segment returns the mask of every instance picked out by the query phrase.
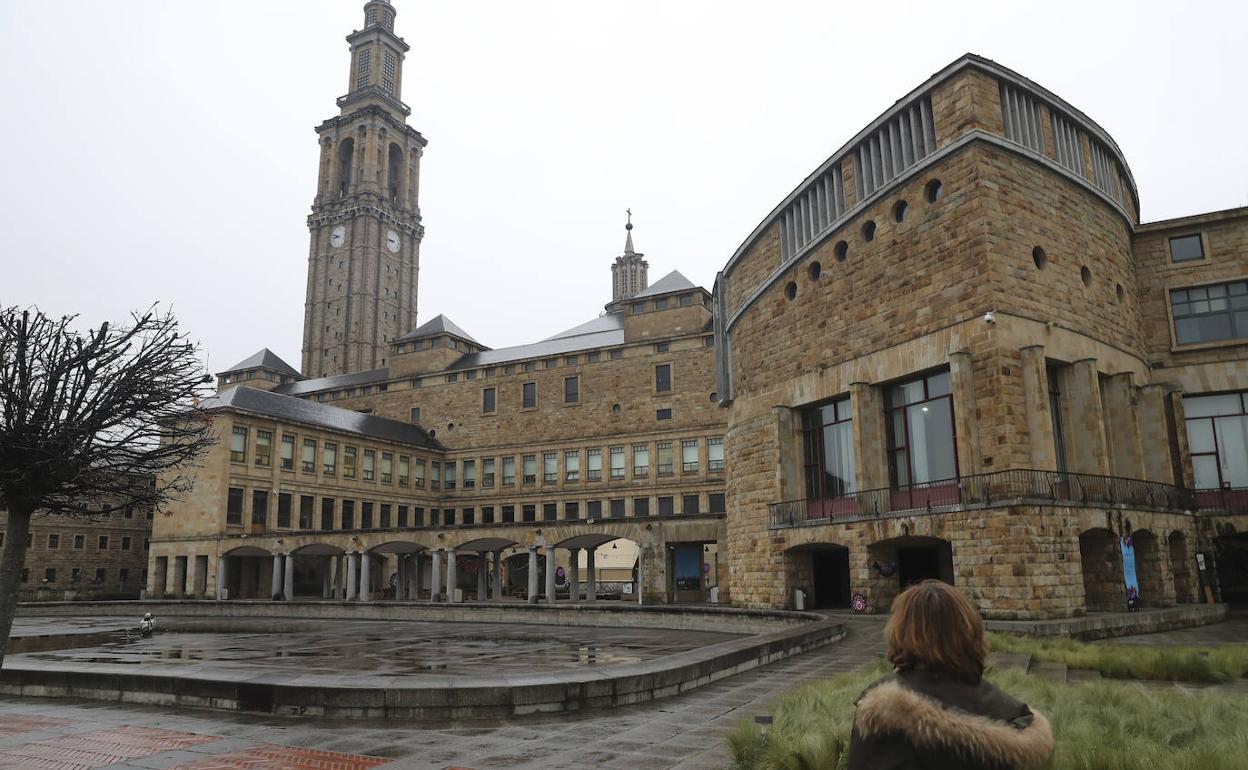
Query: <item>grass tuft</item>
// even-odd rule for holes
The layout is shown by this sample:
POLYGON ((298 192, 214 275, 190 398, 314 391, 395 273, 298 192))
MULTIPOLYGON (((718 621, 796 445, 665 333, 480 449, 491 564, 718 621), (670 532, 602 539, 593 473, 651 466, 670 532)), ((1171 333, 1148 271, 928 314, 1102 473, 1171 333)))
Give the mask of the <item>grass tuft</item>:
POLYGON ((1061 663, 1073 669, 1094 670, 1109 678, 1222 683, 1239 679, 1248 674, 1248 645, 1230 645, 1206 648, 1190 647, 1155 647, 1136 645, 1089 644, 1069 639, 1039 639, 991 633, 990 648, 998 652, 1031 654, 1035 661, 1061 663))

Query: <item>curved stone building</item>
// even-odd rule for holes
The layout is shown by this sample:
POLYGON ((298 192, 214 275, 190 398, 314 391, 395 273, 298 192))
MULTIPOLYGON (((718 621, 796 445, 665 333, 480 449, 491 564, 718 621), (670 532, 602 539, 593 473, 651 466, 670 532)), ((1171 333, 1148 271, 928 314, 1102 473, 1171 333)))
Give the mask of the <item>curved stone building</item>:
POLYGON ((729 411, 727 497, 730 588, 734 603, 750 606, 792 605, 800 588, 808 605, 843 606, 857 593, 879 612, 908 581, 936 576, 966 588, 990 618, 1050 618, 1125 607, 1122 560, 1133 552, 1144 606, 1196 601, 1213 578, 1217 535, 1233 532, 1236 495, 1225 488, 1248 485, 1248 455, 1212 440, 1212 432, 1243 438, 1244 338, 1234 306, 1248 291, 1240 277, 1248 273, 1248 208, 1141 226, 1138 195, 1126 158, 1106 130, 1055 94, 992 61, 966 54, 910 92, 819 166, 756 227, 718 275, 714 291, 718 392, 729 411), (1204 427, 1184 418, 1186 412, 1226 421, 1204 427))

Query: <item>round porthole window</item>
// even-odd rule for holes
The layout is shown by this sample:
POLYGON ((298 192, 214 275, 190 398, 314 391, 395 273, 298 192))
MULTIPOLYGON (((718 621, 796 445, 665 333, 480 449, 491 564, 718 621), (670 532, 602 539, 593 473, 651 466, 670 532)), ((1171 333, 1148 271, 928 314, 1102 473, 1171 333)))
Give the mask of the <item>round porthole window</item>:
POLYGON ((1043 269, 1047 263, 1047 256, 1042 248, 1037 245, 1033 250, 1032 254, 1034 263, 1037 269, 1043 269))
POLYGON ((839 241, 834 250, 835 257, 838 262, 843 262, 846 260, 848 252, 848 243, 845 241, 839 241))
POLYGON ((862 233, 863 239, 867 242, 873 241, 875 237, 877 227, 875 221, 869 221, 862 227, 862 233))
POLYGON ((821 265, 818 261, 813 261, 808 268, 808 275, 812 281, 816 281, 819 279, 822 270, 821 265))
POLYGON ((904 199, 896 203, 893 208, 893 217, 895 222, 899 223, 903 222, 908 212, 908 204, 904 199))
POLYGON ((614 414, 618 414, 621 410, 620 404, 612 404, 611 411, 614 414))
POLYGON ((791 300, 795 299, 797 292, 797 284, 791 280, 785 287, 785 294, 788 299, 791 300))
POLYGON ((931 203, 935 202, 941 197, 942 191, 942 183, 938 179, 930 180, 925 187, 925 196, 928 202, 931 203))

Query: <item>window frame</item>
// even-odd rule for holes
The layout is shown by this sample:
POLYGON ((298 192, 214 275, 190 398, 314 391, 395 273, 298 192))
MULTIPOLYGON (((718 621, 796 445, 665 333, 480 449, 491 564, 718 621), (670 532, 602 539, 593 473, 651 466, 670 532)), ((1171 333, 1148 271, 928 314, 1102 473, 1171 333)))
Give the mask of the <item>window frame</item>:
POLYGON ((1206 263, 1209 258, 1209 252, 1207 246, 1207 239, 1204 231, 1193 231, 1166 236, 1165 248, 1169 265, 1186 265, 1194 263, 1206 263), (1200 247, 1200 256, 1179 260, 1174 257, 1174 241, 1190 239, 1195 238, 1200 247))
POLYGON ((1173 347, 1185 349, 1242 344, 1248 339, 1248 320, 1244 324, 1242 334, 1237 333, 1236 314, 1248 312, 1248 300, 1243 300, 1245 307, 1235 308, 1234 303, 1236 298, 1248 297, 1248 278, 1241 278, 1182 286, 1166 287, 1166 302, 1173 347), (1231 333, 1229 337, 1185 342, 1180 339, 1179 322, 1185 320, 1210 318, 1226 316, 1231 333), (1208 304, 1218 300, 1225 302, 1225 310, 1215 311, 1209 310, 1198 313, 1191 312, 1180 317, 1175 304, 1192 305, 1202 302, 1208 304), (1224 296, 1210 299, 1209 289, 1224 289, 1224 296), (1205 299, 1193 299, 1189 293, 1195 291, 1205 291, 1205 299), (1176 295, 1183 291, 1184 297, 1181 302, 1176 302, 1176 295), (1237 294, 1232 290, 1243 286, 1243 291, 1237 294))

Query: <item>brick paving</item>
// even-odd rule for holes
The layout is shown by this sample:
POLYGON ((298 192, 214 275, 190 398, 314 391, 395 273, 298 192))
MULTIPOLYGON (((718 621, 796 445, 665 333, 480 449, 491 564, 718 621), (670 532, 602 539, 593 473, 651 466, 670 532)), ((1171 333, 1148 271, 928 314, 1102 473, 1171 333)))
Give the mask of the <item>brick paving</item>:
MULTIPOLYGON (((112 765, 49 765, 46 770, 123 770, 180 768, 194 770, 352 770, 375 767, 418 770, 550 770, 598 768, 613 770, 707 770, 729 766, 724 735, 740 721, 765 712, 770 700, 812 680, 855 669, 876 659, 882 646, 882 622, 847 620, 848 634, 844 641, 714 683, 684 695, 634 707, 498 721, 402 726, 384 722, 334 722, 272 716, 147 707, 72 700, 12 698, 0 703, 0 726, 27 719, 37 732, 0 736, 0 757, 29 745, 76 736, 108 733, 138 725, 196 738, 200 742, 122 756, 112 765), (60 719, 62 724, 40 726, 34 719, 60 719)), ((0 765, 0 770, 45 770, 42 765, 0 765)))

